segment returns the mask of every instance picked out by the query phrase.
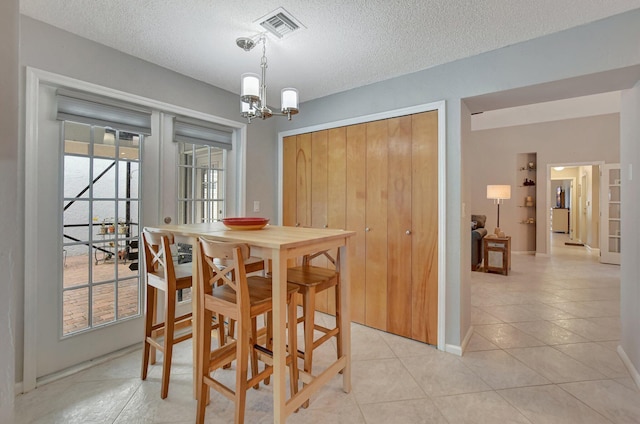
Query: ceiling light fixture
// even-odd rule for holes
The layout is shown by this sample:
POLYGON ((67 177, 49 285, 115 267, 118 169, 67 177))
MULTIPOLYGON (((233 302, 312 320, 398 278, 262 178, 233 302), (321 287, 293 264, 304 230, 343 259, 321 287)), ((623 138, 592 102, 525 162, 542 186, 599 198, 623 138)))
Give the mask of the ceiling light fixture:
POLYGON ((281 112, 275 112, 270 109, 267 103, 267 96, 266 73, 267 64, 266 51, 266 39, 265 34, 260 34, 256 42, 255 38, 245 37, 241 37, 236 40, 236 44, 241 48, 247 52, 253 49, 257 43, 262 43, 263 50, 261 61, 261 77, 254 73, 245 73, 241 75, 241 114, 250 123, 252 119, 257 118, 265 119, 274 115, 281 116, 286 116, 290 121, 292 115, 298 114, 298 91, 294 88, 285 88, 281 90, 281 112))

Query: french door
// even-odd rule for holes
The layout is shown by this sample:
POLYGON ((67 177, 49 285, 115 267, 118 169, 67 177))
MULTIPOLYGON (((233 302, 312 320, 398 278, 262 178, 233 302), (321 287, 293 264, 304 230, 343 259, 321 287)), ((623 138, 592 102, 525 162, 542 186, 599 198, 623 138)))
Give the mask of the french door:
MULTIPOLYGON (((26 194, 36 196, 38 222, 33 223, 37 238, 35 253, 37 304, 36 324, 37 328, 36 379, 140 342, 142 337, 141 290, 137 259, 140 213, 144 200, 140 188, 142 177, 142 151, 145 138, 141 135, 118 129, 56 120, 56 87, 39 85, 37 157, 37 194, 26 194)), ((31 261, 27 252, 26 262, 31 261)))

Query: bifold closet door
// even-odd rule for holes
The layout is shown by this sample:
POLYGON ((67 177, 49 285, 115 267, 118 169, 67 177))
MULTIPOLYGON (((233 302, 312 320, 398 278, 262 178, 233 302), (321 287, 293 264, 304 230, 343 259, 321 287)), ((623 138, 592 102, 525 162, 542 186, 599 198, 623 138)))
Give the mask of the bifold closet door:
POLYGON ((411 254, 412 260, 412 331, 411 338, 437 346, 438 288, 438 131, 438 111, 429 111, 412 116, 412 192, 411 196, 412 240, 411 254))
POLYGON ((388 130, 388 180, 387 184, 388 196, 388 217, 387 221, 388 255, 387 300, 388 305, 387 328, 389 332, 411 338, 412 330, 412 256, 411 252, 413 232, 412 223, 412 116, 404 116, 387 120, 388 130))
POLYGON ((366 184, 367 176, 366 172, 367 132, 366 124, 359 124, 346 127, 346 229, 357 232, 355 236, 351 238, 349 248, 349 259, 351 297, 351 320, 358 323, 365 323, 365 305, 366 299, 365 295, 366 275, 366 235, 365 230, 366 184))

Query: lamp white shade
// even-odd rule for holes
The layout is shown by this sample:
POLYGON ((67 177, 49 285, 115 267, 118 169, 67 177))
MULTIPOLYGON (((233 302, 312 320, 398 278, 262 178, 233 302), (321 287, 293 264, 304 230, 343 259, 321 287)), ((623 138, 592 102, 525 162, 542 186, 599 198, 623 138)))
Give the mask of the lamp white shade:
POLYGON ((291 110, 298 110, 298 90, 294 88, 285 88, 281 90, 281 107, 283 112, 291 110))
POLYGON ((248 103, 241 101, 241 112, 244 114, 251 115, 255 115, 255 108, 254 108, 248 103))
POLYGON ((487 199, 495 199, 499 200, 510 199, 511 195, 511 185, 487 185, 487 199))
POLYGON ((241 96, 243 99, 248 97, 253 98, 259 99, 260 95, 260 80, 258 75, 253 73, 245 73, 241 75, 241 96))

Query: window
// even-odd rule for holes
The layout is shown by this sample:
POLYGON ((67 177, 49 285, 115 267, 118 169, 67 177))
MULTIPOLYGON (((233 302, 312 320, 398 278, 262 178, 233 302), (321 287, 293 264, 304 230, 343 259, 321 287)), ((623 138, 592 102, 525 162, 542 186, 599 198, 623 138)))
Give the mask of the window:
POLYGON ((184 142, 178 142, 179 155, 178 170, 178 219, 180 223, 186 224, 191 223, 220 221, 224 216, 225 206, 225 172, 226 150, 218 147, 184 142))
POLYGON ((137 260, 138 256, 141 153, 143 135, 99 126, 63 121, 64 154, 63 175, 63 242, 62 335, 65 336, 140 315, 140 283, 137 260))

